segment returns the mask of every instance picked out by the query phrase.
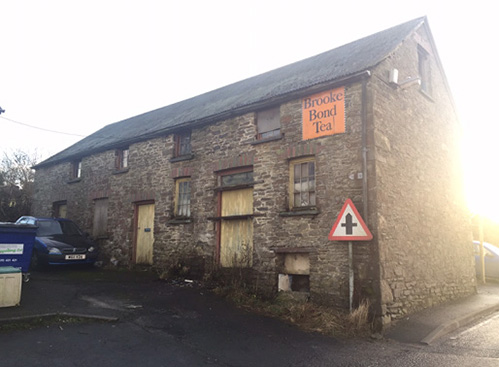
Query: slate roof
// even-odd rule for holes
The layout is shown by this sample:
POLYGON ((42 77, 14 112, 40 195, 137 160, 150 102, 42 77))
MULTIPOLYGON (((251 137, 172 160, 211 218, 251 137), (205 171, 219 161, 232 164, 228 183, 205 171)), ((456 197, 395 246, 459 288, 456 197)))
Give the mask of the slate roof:
POLYGON ((177 103, 108 125, 34 167, 36 168, 83 157, 90 154, 115 148, 163 134, 186 125, 192 126, 243 112, 249 107, 255 106, 269 100, 318 85, 357 74, 378 64, 397 48, 400 44, 426 21, 426 17, 421 17, 309 58, 226 86, 177 103))

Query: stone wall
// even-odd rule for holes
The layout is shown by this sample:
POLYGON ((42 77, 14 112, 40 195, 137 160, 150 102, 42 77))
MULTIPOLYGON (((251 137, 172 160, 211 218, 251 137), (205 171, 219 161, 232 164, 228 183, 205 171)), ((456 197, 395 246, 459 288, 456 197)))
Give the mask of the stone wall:
POLYGON ((375 228, 379 253, 382 303, 380 311, 386 322, 431 305, 475 292, 475 281, 469 222, 464 196, 459 147, 460 139, 460 127, 435 56, 430 58, 432 74, 432 95, 424 94, 416 83, 406 88, 397 88, 387 82, 390 69, 399 69, 399 82, 418 75, 418 44, 424 43, 429 44, 427 35, 421 30, 415 36, 405 41, 402 46, 373 72, 370 85, 373 103, 373 124, 371 130, 371 141, 375 143, 370 152, 370 157, 375 169, 370 193, 375 200, 371 214, 376 213, 375 228))
MULTIPOLYGON (((178 262, 185 262, 194 257, 203 259, 205 271, 210 271, 215 263, 217 239, 215 222, 209 219, 217 216, 217 172, 242 166, 252 166, 254 174, 254 211, 256 215, 253 221, 254 261, 252 274, 255 285, 263 291, 275 291, 277 287, 276 251, 286 253, 289 249, 308 252, 310 260, 310 292, 313 298, 343 306, 348 305, 348 253, 346 244, 327 241, 328 234, 346 198, 350 198, 362 208, 362 181, 357 178, 357 173, 362 171, 361 128, 361 87, 359 83, 346 86, 346 133, 302 142, 301 98, 280 105, 282 139, 260 143, 255 143, 256 129, 255 112, 192 130, 192 159, 172 163, 173 137, 169 135, 130 145, 129 168, 124 171, 114 172, 114 149, 82 158, 82 179, 68 184, 69 163, 37 169, 36 175, 36 197, 34 209, 36 215, 50 215, 53 202, 67 200, 68 215, 88 231, 92 231, 94 199, 109 198, 108 238, 101 239, 104 259, 114 258, 124 265, 132 264, 133 254, 135 204, 149 201, 155 204, 155 219, 154 268, 168 269, 178 262), (312 155, 316 159, 317 213, 302 215, 290 212, 288 206, 289 160, 312 155), (191 208, 192 216, 191 221, 178 223, 172 221, 175 189, 174 178, 184 174, 190 176, 192 188, 191 208)), ((371 283, 368 265, 371 261, 367 245, 360 245, 355 247, 356 266, 360 269, 358 283, 371 283)))
MULTIPOLYGON (((250 166, 253 170, 253 267, 245 271, 256 291, 275 293, 287 254, 297 253, 305 264, 309 260, 309 294, 314 301, 349 307, 348 243, 328 241, 328 234, 346 199, 351 198, 374 235, 372 242, 354 244, 355 303, 370 297, 376 311, 386 321, 435 303, 470 293, 475 287, 469 229, 464 207, 458 149, 459 129, 450 100, 434 59, 432 63, 434 89, 431 97, 422 94, 417 86, 404 89, 395 88, 388 83, 388 73, 394 66, 400 70, 400 80, 418 75, 416 39, 407 39, 397 51, 374 69, 363 94, 363 80, 345 85, 346 133, 302 141, 302 99, 290 100, 280 104, 281 138, 264 142, 256 141, 256 112, 194 128, 191 135, 192 157, 186 160, 171 160, 175 145, 173 135, 166 135, 130 145, 129 169, 116 172, 114 167, 115 151, 111 150, 82 158, 82 178, 68 183, 70 163, 38 168, 36 173, 34 215, 51 215, 53 202, 67 201, 68 216, 92 233, 94 200, 108 197, 108 236, 100 239, 104 261, 115 258, 123 266, 134 265, 134 221, 136 206, 141 203, 155 203, 153 267, 166 272, 179 264, 187 266, 200 277, 217 271, 217 238, 218 174, 227 170, 250 166), (303 213, 289 211, 289 163, 293 158, 315 157, 317 210, 303 213), (174 220, 175 178, 191 177, 191 219, 174 220), (369 203, 363 203, 363 169, 362 120, 367 122, 367 184, 369 203), (368 204, 368 213, 363 212, 364 204, 368 204)), ((325 90, 342 85, 328 85, 325 90)))

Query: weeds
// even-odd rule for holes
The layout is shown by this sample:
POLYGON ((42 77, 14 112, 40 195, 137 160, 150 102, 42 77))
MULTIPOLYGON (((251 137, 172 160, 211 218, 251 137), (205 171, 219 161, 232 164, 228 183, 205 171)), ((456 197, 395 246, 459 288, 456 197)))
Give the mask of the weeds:
POLYGON ((358 308, 349 313, 348 310, 337 308, 331 306, 319 305, 309 301, 293 299, 293 297, 287 297, 280 294, 274 298, 265 299, 244 289, 240 288, 217 287, 213 290, 218 294, 225 297, 233 302, 239 307, 268 316, 277 318, 293 324, 302 329, 307 331, 316 332, 326 335, 338 337, 365 337, 371 334, 371 325, 369 319, 369 309, 370 305, 367 300, 362 301, 358 308))
POLYGON ((155 269, 159 278, 163 280, 182 279, 202 279, 205 271, 205 259, 194 252, 179 252, 179 255, 171 255, 175 260, 166 266, 155 269))
POLYGON ((351 327, 355 330, 362 330, 369 325, 369 313, 370 303, 368 300, 364 299, 356 309, 349 313, 348 320, 351 327))
POLYGON ((258 287, 258 277, 255 281, 252 269, 248 267, 246 259, 239 257, 232 260, 233 267, 218 268, 210 274, 210 278, 206 280, 213 285, 212 289, 217 294, 230 300, 239 307, 255 312, 280 319, 293 324, 304 330, 321 333, 327 335, 339 337, 365 337, 371 334, 371 326, 369 318, 370 304, 368 300, 363 300, 358 307, 351 312, 347 310, 323 305, 319 305, 309 301, 308 294, 297 292, 281 292, 276 296, 262 295, 258 287))
POLYGON ((309 331, 318 332, 326 335, 346 337, 365 336, 369 335, 370 331, 370 326, 368 318, 369 304, 367 301, 363 303, 351 313, 346 310, 329 306, 315 304, 312 302, 301 302, 289 299, 284 301, 273 302, 270 306, 265 309, 269 315, 278 317, 294 324, 302 329, 309 331))

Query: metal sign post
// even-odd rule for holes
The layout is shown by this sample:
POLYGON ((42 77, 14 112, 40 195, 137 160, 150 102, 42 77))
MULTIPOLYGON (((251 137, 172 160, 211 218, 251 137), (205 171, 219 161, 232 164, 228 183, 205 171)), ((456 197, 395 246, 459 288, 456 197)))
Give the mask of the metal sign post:
POLYGON ((353 246, 352 241, 370 241, 373 237, 371 233, 355 207, 351 199, 347 199, 330 232, 328 239, 334 241, 348 241, 348 253, 349 275, 349 307, 351 312, 353 309, 354 278, 353 257, 353 246))
POLYGON ((353 246, 351 241, 349 241, 348 249, 349 251, 349 306, 350 312, 352 311, 353 307, 353 301, 354 281, 353 258, 353 246))

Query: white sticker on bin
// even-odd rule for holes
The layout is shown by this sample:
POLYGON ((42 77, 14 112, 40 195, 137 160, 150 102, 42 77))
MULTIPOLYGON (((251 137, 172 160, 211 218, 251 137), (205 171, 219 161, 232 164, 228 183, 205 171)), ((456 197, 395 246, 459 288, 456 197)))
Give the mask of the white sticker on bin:
POLYGON ((0 244, 0 256, 4 255, 22 255, 23 253, 24 248, 24 244, 0 244))

